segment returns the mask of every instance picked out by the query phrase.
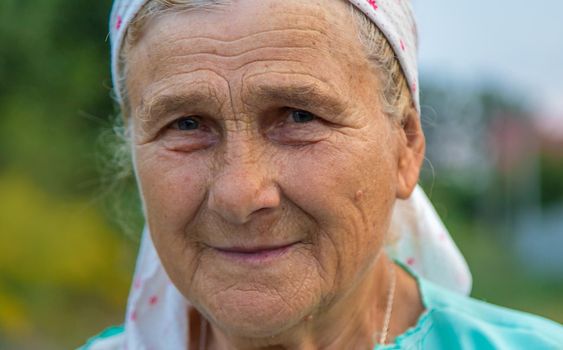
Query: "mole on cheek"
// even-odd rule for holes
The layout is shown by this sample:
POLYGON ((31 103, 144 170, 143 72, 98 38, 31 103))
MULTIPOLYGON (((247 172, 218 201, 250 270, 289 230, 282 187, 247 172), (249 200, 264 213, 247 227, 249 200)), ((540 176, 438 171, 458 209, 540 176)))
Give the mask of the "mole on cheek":
POLYGON ((363 197, 364 196, 364 192, 360 190, 358 190, 355 195, 355 199, 356 201, 360 201, 363 197))

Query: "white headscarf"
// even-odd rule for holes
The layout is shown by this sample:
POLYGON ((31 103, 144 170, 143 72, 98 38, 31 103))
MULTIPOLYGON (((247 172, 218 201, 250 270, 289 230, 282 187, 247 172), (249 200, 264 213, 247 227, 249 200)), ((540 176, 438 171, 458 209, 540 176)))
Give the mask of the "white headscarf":
MULTIPOLYGON (((152 242, 148 228, 144 229, 132 287, 128 300, 124 339, 126 349, 185 349, 188 337, 188 327, 187 310, 189 303, 170 281, 162 265, 152 242)), ((394 209, 391 228, 398 236, 398 241, 386 249, 391 258, 398 260, 425 278, 449 289, 469 295, 471 287, 471 275, 464 259, 422 189, 418 185, 408 200, 398 200, 394 209)), ((402 68, 410 87, 416 108, 420 113, 418 82, 416 25, 409 0, 348 0, 353 4, 375 23, 384 34, 391 45, 402 68)), ((115 0, 110 19, 110 28, 112 71, 113 84, 117 98, 121 101, 118 58, 128 26, 142 7, 149 0, 115 0)))

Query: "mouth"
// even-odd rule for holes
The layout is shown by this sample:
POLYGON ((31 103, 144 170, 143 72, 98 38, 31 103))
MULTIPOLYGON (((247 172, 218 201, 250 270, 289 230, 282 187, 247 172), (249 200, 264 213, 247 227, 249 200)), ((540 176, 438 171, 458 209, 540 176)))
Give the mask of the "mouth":
POLYGON ((230 260, 242 263, 261 264, 278 259, 290 252, 293 248, 301 242, 299 241, 287 244, 271 245, 248 247, 239 247, 235 246, 229 247, 210 247, 221 256, 230 260))

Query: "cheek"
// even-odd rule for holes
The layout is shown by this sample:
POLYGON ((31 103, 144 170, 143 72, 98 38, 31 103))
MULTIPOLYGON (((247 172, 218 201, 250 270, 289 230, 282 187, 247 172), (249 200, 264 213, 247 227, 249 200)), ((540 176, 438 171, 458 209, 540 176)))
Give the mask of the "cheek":
POLYGON ((151 232, 152 239, 163 266, 171 280, 183 293, 189 289, 198 267, 200 251, 198 245, 193 243, 189 225, 193 222, 206 196, 206 183, 208 176, 209 162, 206 157, 193 154, 186 155, 163 150, 156 145, 146 145, 135 148, 135 165, 142 197, 146 213, 146 220, 151 232))
POLYGON ((286 157, 288 161, 282 183, 285 195, 300 208, 313 218, 319 228, 315 255, 328 279, 339 285, 345 285, 355 276, 369 266, 369 262, 379 254, 388 228, 395 194, 395 169, 391 152, 381 144, 371 143, 354 143, 350 142, 332 143, 319 143, 301 153, 286 157))
POLYGON ((135 155, 136 169, 142 197, 146 213, 146 218, 158 250, 160 241, 164 244, 168 241, 177 239, 179 235, 184 235, 186 227, 196 214, 205 197, 206 189, 205 185, 207 176, 206 172, 208 168, 206 159, 192 155, 178 154, 164 150, 154 149, 151 145, 137 147, 135 155))

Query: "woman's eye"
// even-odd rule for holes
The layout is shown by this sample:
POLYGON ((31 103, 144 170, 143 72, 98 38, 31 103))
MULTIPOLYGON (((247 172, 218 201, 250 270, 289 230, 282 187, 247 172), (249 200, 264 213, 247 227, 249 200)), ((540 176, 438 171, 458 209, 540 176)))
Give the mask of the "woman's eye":
POLYGON ((200 123, 198 119, 194 117, 185 117, 180 119, 173 123, 173 127, 183 131, 195 130, 199 128, 200 127, 200 123))
POLYGON ((295 123, 306 123, 315 120, 316 118, 312 113, 302 110, 294 110, 292 111, 291 112, 291 117, 295 123))

